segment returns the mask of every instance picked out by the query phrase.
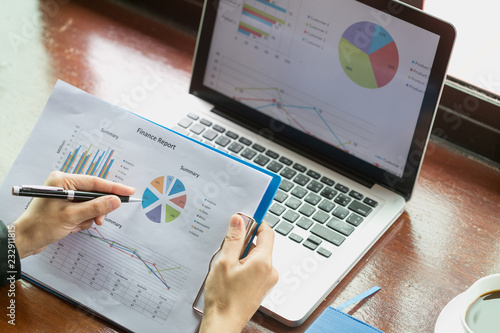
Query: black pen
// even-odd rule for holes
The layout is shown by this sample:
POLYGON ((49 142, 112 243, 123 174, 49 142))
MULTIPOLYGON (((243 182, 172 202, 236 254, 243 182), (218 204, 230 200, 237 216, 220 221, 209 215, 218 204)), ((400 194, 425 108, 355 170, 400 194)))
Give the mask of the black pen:
POLYGON ((36 185, 24 185, 20 186, 12 186, 12 195, 19 196, 36 197, 60 199, 63 199, 76 202, 88 201, 103 196, 110 195, 114 195, 120 198, 121 202, 142 202, 142 199, 135 198, 127 196, 121 196, 110 193, 93 192, 73 190, 67 190, 59 187, 36 185))

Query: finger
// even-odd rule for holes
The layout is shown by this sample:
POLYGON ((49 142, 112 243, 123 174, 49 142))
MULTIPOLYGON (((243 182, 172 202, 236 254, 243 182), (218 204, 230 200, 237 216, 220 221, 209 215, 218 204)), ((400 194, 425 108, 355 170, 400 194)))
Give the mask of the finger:
POLYGON ((256 247, 257 248, 259 249, 263 252, 267 254, 271 254, 273 250, 274 240, 274 233, 273 231, 265 221, 263 221, 260 225, 257 231, 256 238, 257 236, 256 247))
POLYGON ((87 191, 92 191, 117 194, 118 195, 129 196, 136 192, 134 188, 121 184, 109 181, 101 178, 85 175, 68 174, 61 172, 52 172, 47 180, 46 185, 55 186, 60 186, 66 189, 80 190, 87 191))
POLYGON ((107 215, 109 213, 120 207, 121 203, 120 199, 115 196, 104 196, 89 201, 76 203, 71 207, 71 215, 74 222, 77 223, 88 220, 92 220, 101 216, 107 215))
POLYGON ((233 215, 230 220, 229 228, 226 234, 223 246, 221 252, 219 256, 227 259, 231 261, 238 261, 244 243, 245 229, 243 219, 237 215, 233 215))

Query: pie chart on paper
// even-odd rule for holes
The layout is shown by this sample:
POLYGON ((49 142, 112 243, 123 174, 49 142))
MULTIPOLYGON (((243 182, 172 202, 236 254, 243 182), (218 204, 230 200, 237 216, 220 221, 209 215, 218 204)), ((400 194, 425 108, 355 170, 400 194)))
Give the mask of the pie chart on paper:
POLYGON ((353 82, 362 87, 366 88, 375 89, 383 87, 389 83, 394 77, 397 71, 399 63, 399 56, 397 46, 390 34, 381 26, 371 22, 364 21, 353 24, 345 30, 339 43, 339 54, 340 62, 344 72, 353 82))
POLYGON ((177 219, 182 213, 186 205, 187 199, 186 189, 183 183, 178 179, 172 176, 160 176, 149 183, 142 196, 142 207, 147 218, 151 221, 157 223, 168 223, 177 219))

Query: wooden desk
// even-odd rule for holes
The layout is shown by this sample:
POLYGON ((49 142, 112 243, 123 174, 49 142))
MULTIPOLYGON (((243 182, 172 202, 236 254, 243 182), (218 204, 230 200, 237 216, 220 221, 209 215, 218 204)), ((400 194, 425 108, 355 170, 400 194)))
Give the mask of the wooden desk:
MULTIPOLYGON (((0 182, 4 178, 34 125, 58 77, 99 97, 160 121, 176 110, 185 110, 190 107, 187 95, 195 37, 109 4, 89 0, 85 6, 77 2, 25 0, 17 3, 3 2, 0 6, 0 34, 2 49, 0 63, 0 182), (158 85, 141 96, 138 89, 147 75, 155 75, 158 85)), ((432 332, 441 309, 453 298, 482 276, 500 271, 500 171, 435 141, 429 147, 413 198, 407 205, 405 212, 346 277, 304 325, 291 329, 257 312, 244 332, 303 332, 328 304, 338 305, 375 285, 382 287, 380 292, 349 310, 352 315, 387 332, 432 332)), ((26 281, 17 281, 16 286, 16 327, 9 326, 5 316, 8 287, 0 288, 0 331, 41 332, 121 332, 116 327, 26 281)))

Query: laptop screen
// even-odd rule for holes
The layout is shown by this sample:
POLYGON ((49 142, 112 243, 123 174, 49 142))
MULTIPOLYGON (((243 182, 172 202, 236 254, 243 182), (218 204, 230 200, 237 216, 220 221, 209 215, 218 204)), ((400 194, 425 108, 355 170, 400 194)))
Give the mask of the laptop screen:
MULTIPOLYGON (((295 141, 297 146, 311 149, 325 159, 346 165, 352 170, 375 175, 400 184, 406 176, 411 151, 415 149, 416 132, 421 125, 419 140, 426 141, 444 75, 432 75, 443 33, 425 27, 425 22, 410 22, 400 13, 411 9, 396 3, 378 1, 380 8, 375 8, 354 0, 221 0, 210 25, 211 37, 206 46, 203 72, 200 78, 202 86, 220 96, 215 99, 230 109, 240 109, 232 114, 242 113, 260 120, 261 125, 271 128, 276 136, 295 141)), ((421 144, 419 149, 422 154, 426 146, 421 144)), ((423 14, 412 8, 411 13, 423 14)), ((443 61, 438 61, 438 66, 443 66, 443 61)))

